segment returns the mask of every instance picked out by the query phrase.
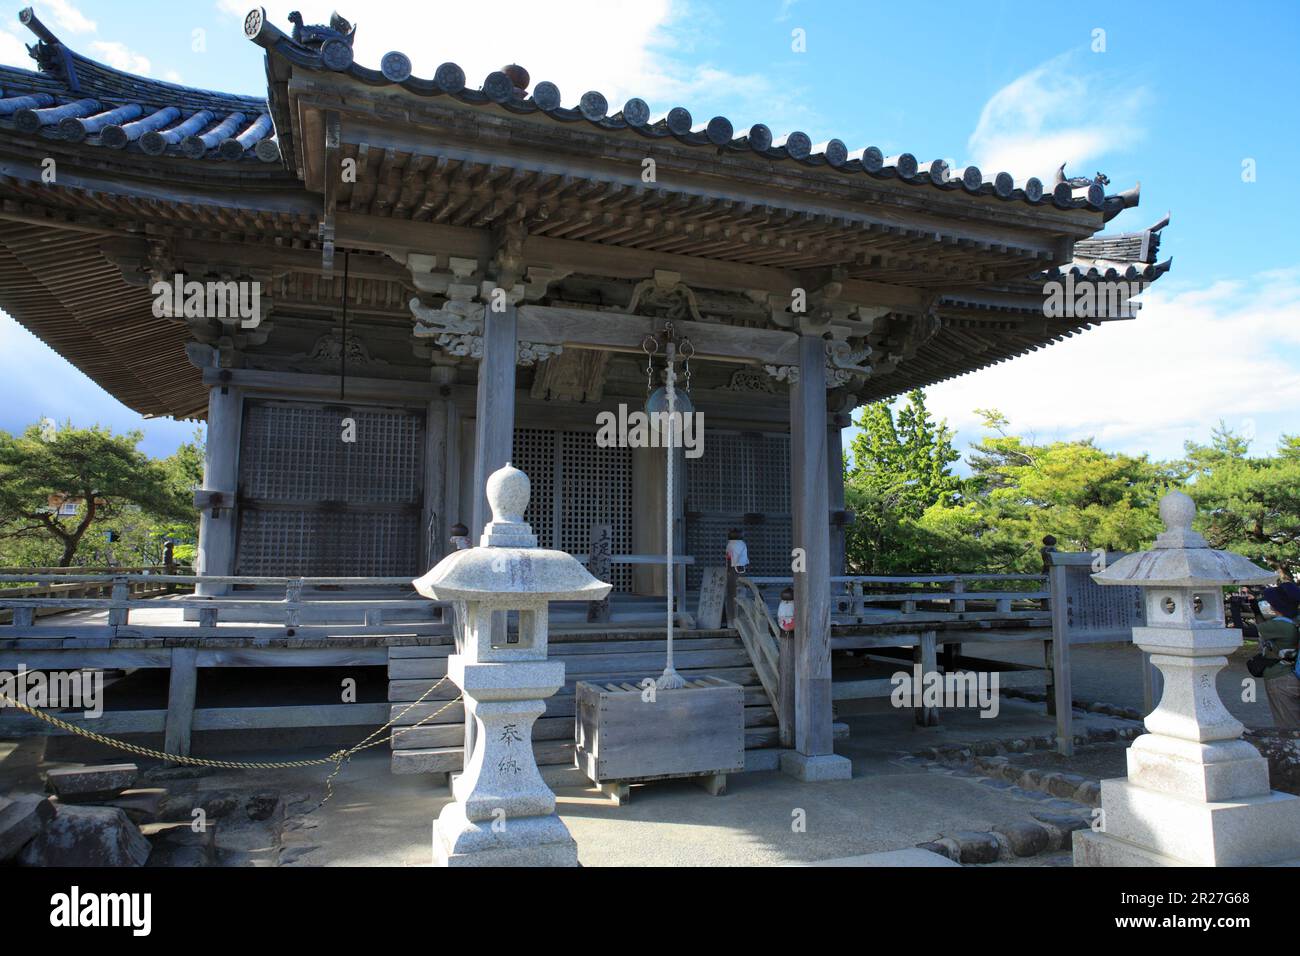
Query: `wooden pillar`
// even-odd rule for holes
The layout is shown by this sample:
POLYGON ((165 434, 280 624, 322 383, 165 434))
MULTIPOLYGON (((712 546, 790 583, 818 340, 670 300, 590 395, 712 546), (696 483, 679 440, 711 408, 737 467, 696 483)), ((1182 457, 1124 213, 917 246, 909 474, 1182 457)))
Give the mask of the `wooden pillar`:
POLYGON ((1048 572, 1052 628, 1052 673, 1051 680, 1056 720, 1058 752, 1065 756, 1073 756, 1072 709, 1072 697, 1066 587, 1067 568, 1063 565, 1052 564, 1048 572))
MULTIPOLYGON (((635 447, 631 449, 633 498, 637 505, 632 509, 632 552, 638 554, 664 554, 666 550, 665 531, 666 486, 665 481, 665 451, 657 448, 635 447)), ((658 596, 667 594, 663 567, 652 565, 632 565, 632 589, 634 594, 658 596)))
MULTIPOLYGON (((217 385, 210 390, 205 446, 204 489, 223 492, 223 506, 216 509, 208 507, 201 511, 197 552, 200 575, 234 575, 237 522, 238 458, 242 417, 242 396, 239 389, 228 385, 217 385)), ((215 596, 228 593, 228 585, 200 583, 195 590, 198 596, 215 596)))
POLYGON ((455 519, 449 519, 445 511, 445 490, 447 463, 447 420, 444 400, 436 399, 427 403, 424 438, 423 500, 421 523, 423 541, 422 554, 422 567, 428 569, 438 562, 447 551, 448 529, 455 519))
POLYGON ((471 538, 476 545, 486 522, 492 519, 486 496, 486 481, 491 474, 505 465, 512 457, 514 424, 517 339, 517 309, 510 303, 501 312, 485 309, 482 358, 479 364, 476 403, 474 485, 473 489, 474 513, 470 526, 471 538))
POLYGON ((190 756, 191 738, 197 686, 196 652, 194 648, 177 647, 172 649, 169 676, 168 700, 164 731, 164 752, 182 756, 190 756))
POLYGON ((777 701, 779 740, 781 747, 790 748, 795 746, 796 702, 795 698, 796 674, 795 642, 793 634, 783 631, 778 638, 778 686, 777 701))
POLYGON ((802 334, 799 339, 799 380, 791 389, 791 442, 793 546, 802 550, 802 560, 794 574, 795 607, 794 656, 795 753, 783 756, 783 769, 802 779, 842 779, 849 776, 849 761, 833 754, 830 636, 830 557, 827 467, 827 424, 824 341, 816 334, 802 334))
MULTIPOLYGON (((924 631, 919 636, 918 643, 914 650, 914 664, 919 664, 920 668, 919 675, 922 688, 924 687, 929 674, 934 673, 938 670, 936 649, 937 631, 924 631)), ((915 708, 915 722, 921 726, 936 726, 939 722, 938 708, 923 706, 915 708)))

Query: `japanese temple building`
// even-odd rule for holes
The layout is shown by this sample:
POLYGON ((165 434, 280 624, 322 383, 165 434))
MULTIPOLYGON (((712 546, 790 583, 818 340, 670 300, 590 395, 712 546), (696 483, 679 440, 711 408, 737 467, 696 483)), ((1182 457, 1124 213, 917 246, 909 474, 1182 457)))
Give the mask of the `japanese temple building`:
POLYGON ((1010 174, 830 142, 693 114, 679 104, 611 103, 598 91, 561 90, 515 65, 481 78, 391 52, 378 65, 354 63, 349 23, 278 28, 258 9, 247 14, 245 35, 265 50, 266 99, 201 90, 126 74, 72 51, 26 9, 36 69, 0 66, 0 306, 124 404, 142 414, 207 421, 198 572, 206 575, 416 577, 441 558, 458 523, 476 540, 485 520, 484 478, 509 460, 532 479, 528 519, 543 545, 586 555, 593 526, 611 527, 615 597, 664 594, 664 565, 616 559, 666 551, 664 455, 660 448, 602 447, 596 440, 598 412, 641 408, 662 379, 667 324, 679 344, 678 384, 704 419, 703 454, 681 459, 673 536, 692 591, 706 566, 723 564, 728 530, 743 529, 753 574, 790 575, 792 547, 807 554, 807 571, 795 574, 798 646, 796 747, 805 754, 830 753, 828 578, 841 573, 845 523, 840 434, 856 406, 981 369, 1096 328, 1108 315, 1044 313, 1048 283, 1091 289, 1124 281, 1134 293, 1168 269, 1157 257, 1162 222, 1138 234, 1099 236, 1106 222, 1138 201, 1138 189, 1107 195, 1105 178, 1015 181, 1010 174), (254 311, 185 307, 184 282, 255 293, 254 311), (647 373, 646 337, 659 344, 647 373))

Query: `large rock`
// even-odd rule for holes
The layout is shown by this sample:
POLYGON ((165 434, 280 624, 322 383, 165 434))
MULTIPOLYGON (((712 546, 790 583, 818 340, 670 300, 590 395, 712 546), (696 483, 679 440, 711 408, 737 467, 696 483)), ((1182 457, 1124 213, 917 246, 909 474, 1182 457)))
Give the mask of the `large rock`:
POLYGON ((91 802, 114 798, 133 785, 139 774, 138 767, 134 764, 127 763, 87 767, 68 768, 52 770, 47 773, 47 785, 64 803, 91 802))
POLYGON ((989 832, 958 831, 946 835, 946 838, 956 843, 959 851, 959 861, 964 864, 985 864, 994 862, 998 859, 1000 847, 996 838, 989 832))
POLYGON ((0 797, 0 862, 6 862, 16 857, 25 845, 38 835, 43 825, 55 817, 55 809, 45 796, 37 794, 12 794, 0 797))
POLYGON ((38 836, 26 845, 19 858, 23 864, 34 866, 143 866, 150 854, 150 844, 121 808, 72 805, 63 805, 38 836))
POLYGON ((1018 857, 1034 856, 1047 850, 1057 836, 1042 825, 1032 821, 1021 821, 996 826, 993 832, 1004 838, 1013 854, 1018 857))

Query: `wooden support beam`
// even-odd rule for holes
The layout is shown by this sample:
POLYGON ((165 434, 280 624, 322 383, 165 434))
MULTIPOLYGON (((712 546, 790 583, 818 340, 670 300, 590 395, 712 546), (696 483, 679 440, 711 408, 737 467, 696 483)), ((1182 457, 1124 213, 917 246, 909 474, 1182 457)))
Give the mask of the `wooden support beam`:
MULTIPOLYGON (((937 633, 932 630, 922 632, 918 643, 914 650, 914 662, 920 665, 920 675, 921 687, 924 688, 928 674, 935 673, 938 669, 936 647, 937 633)), ((937 708, 923 705, 915 709, 915 720, 918 725, 927 727, 939 725, 939 713, 937 708)))
MULTIPOLYGON (((793 272, 784 269, 589 242, 532 235, 523 240, 522 258, 532 266, 625 279, 649 279, 657 269, 678 272, 689 287, 743 292, 756 291, 788 296, 801 282, 793 272)), ((339 210, 335 217, 336 241, 346 247, 396 253, 411 252, 488 260, 496 250, 489 230, 419 221, 388 219, 339 210)), ((915 312, 926 307, 930 293, 923 289, 859 279, 845 279, 838 302, 848 305, 886 306, 897 311, 915 312)))
POLYGON ((833 754, 832 708, 831 701, 829 539, 827 481, 827 433, 823 339, 817 334, 798 335, 799 382, 791 388, 791 509, 793 520, 793 546, 802 550, 803 570, 794 572, 796 622, 795 633, 795 749, 806 758, 833 754))
POLYGON ((518 311, 515 305, 506 305, 503 311, 497 312, 487 307, 484 316, 482 359, 479 364, 476 402, 474 486, 472 490, 475 504, 470 530, 472 540, 476 543, 485 523, 491 519, 486 496, 486 482, 489 476, 511 460, 513 445, 515 381, 518 334, 518 311))
POLYGON ((1070 666, 1070 646, 1068 629, 1067 566, 1053 563, 1048 571, 1053 636, 1052 645, 1052 678, 1056 716, 1057 749, 1064 756, 1073 756, 1072 709, 1072 696, 1070 666))
MULTIPOLYGON (((572 348, 604 349, 641 354, 643 339, 661 329, 664 320, 649 317, 568 307, 527 305, 519 307, 519 339, 556 343, 572 348)), ((674 322, 678 335, 689 338, 695 348, 695 357, 701 360, 786 365, 794 365, 798 362, 797 336, 792 332, 770 329, 758 329, 680 320, 674 322)))
MULTIPOLYGON (((197 570, 198 575, 233 575, 235 567, 236 510, 234 506, 238 484, 238 464, 242 411, 242 392, 232 385, 218 384, 210 388, 203 486, 205 490, 221 492, 226 503, 220 508, 206 507, 200 512, 197 570)), ((196 587, 196 596, 211 597, 227 593, 228 585, 199 583, 196 587)))
POLYGON ((197 686, 197 650, 193 648, 177 647, 172 649, 168 693, 168 703, 164 731, 164 752, 184 756, 190 756, 192 728, 197 686))

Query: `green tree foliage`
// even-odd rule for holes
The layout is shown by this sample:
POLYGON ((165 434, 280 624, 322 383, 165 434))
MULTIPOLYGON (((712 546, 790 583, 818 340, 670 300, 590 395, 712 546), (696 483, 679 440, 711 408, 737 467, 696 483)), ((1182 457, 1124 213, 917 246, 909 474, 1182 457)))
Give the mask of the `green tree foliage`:
POLYGON ((864 407, 856 424, 863 430, 851 441, 851 460, 846 471, 846 505, 857 516, 847 531, 847 552, 851 569, 858 573, 882 573, 902 569, 926 571, 929 564, 946 560, 947 545, 961 547, 960 543, 939 540, 919 523, 931 506, 955 506, 961 498, 962 482, 950 469, 960 456, 952 444, 953 433, 944 422, 935 422, 926 407, 923 391, 911 391, 896 417, 889 403, 874 403, 864 407))
POLYGON ((952 446, 952 431, 943 423, 935 424, 926 411, 922 392, 913 392, 895 420, 886 404, 866 406, 858 423, 864 431, 851 442, 852 461, 846 470, 846 499, 856 518, 847 535, 846 552, 851 573, 956 572, 1018 572, 1039 570, 1042 539, 1050 533, 1065 550, 1132 549, 1147 547, 1161 528, 1155 507, 1167 484, 1178 477, 1175 471, 1142 458, 1105 452, 1090 440, 1042 444, 1008 433, 1009 421, 995 409, 979 410, 989 434, 971 449, 967 461, 972 475, 964 481, 950 470, 959 455, 952 446))
POLYGON ((1183 467, 1188 482, 1187 489, 1197 503, 1200 528, 1213 547, 1234 550, 1293 581, 1300 570, 1300 436, 1283 436, 1276 456, 1251 457, 1250 442, 1219 423, 1208 446, 1187 442, 1183 467))
POLYGON ((143 435, 137 431, 116 435, 102 427, 74 428, 70 423, 59 429, 31 426, 18 436, 0 431, 0 546, 5 564, 69 566, 113 559, 119 564, 154 563, 161 558, 162 541, 172 529, 181 540, 193 540, 195 516, 191 490, 202 455, 201 445, 186 445, 168 459, 153 461, 136 448, 143 435), (75 504, 75 513, 60 514, 59 503, 75 504), (115 531, 119 540, 110 544, 102 532, 115 531))

